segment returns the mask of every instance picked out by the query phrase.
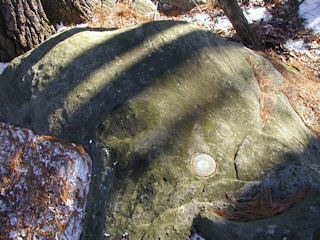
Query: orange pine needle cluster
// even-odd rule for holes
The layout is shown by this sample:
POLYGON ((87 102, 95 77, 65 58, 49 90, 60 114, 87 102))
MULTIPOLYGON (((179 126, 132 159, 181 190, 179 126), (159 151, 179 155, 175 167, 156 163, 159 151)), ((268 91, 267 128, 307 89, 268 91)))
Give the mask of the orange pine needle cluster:
POLYGON ((285 199, 277 201, 273 201, 271 191, 271 189, 267 188, 265 189, 255 197, 253 199, 243 200, 238 200, 227 193, 227 197, 234 206, 235 207, 233 211, 229 211, 219 208, 214 208, 210 206, 205 206, 206 209, 217 214, 226 219, 232 221, 253 221, 253 220, 269 218, 279 214, 287 211, 297 203, 305 197, 309 190, 309 185, 305 185, 296 192, 286 197, 285 199))

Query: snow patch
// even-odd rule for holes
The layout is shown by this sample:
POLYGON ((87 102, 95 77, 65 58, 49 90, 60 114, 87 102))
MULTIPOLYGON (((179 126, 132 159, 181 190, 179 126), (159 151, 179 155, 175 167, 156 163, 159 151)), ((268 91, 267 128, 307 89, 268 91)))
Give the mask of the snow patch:
POLYGON ((209 14, 205 13, 201 14, 202 13, 194 15, 194 19, 198 22, 201 23, 207 21, 211 19, 211 16, 209 14))
POLYGON ((88 27, 88 23, 85 23, 77 24, 74 26, 66 26, 61 22, 59 22, 61 23, 56 25, 56 29, 58 33, 64 30, 74 28, 86 28, 88 27))
POLYGON ((299 53, 305 53, 307 49, 306 50, 305 44, 303 39, 294 40, 290 39, 285 43, 285 47, 290 50, 292 50, 299 53))
POLYGON ((268 21, 272 19, 272 16, 270 12, 264 7, 249 7, 243 9, 243 12, 249 23, 250 24, 254 22, 255 21, 261 21, 263 18, 263 21, 268 21))
POLYGON ((214 25, 215 30, 222 30, 226 32, 229 32, 232 28, 233 27, 232 24, 226 16, 222 16, 222 17, 217 18, 217 22, 216 25, 214 25))
POLYGON ((68 28, 66 27, 68 26, 63 25, 63 24, 61 21, 60 24, 56 24, 56 28, 57 32, 60 32, 68 28))
POLYGON ((209 14, 205 13, 201 13, 197 14, 193 17, 195 21, 195 23, 199 24, 205 27, 210 28, 210 25, 212 25, 211 18, 211 16, 209 14))
POLYGON ((9 62, 0 62, 0 75, 1 75, 5 68, 8 66, 9 62))
MULTIPOLYGON (((320 59, 320 54, 319 45, 316 41, 310 42, 305 43, 303 39, 299 39, 295 40, 290 39, 285 43, 284 47, 290 51, 290 55, 294 57, 298 57, 295 54, 295 53, 299 55, 305 54, 311 59, 316 61, 320 59)), ((306 62, 309 60, 305 59, 306 62)))
POLYGON ((306 23, 305 27, 312 30, 316 33, 320 32, 320 0, 307 0, 303 2, 299 7, 298 14, 299 12, 300 17, 306 19, 306 23))
POLYGON ((88 27, 88 23, 80 23, 82 24, 78 24, 77 23, 76 28, 84 28, 88 27))
POLYGON ((264 0, 250 0, 250 4, 260 4, 264 3, 264 0))
POLYGON ((191 237, 190 239, 193 240, 205 240, 205 238, 200 235, 196 233, 194 233, 191 237))

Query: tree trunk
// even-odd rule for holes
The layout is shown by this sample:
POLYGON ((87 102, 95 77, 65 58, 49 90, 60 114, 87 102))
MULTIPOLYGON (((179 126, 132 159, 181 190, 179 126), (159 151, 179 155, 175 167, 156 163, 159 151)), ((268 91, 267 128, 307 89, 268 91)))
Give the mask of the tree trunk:
POLYGON ((82 23, 91 20, 93 13, 93 8, 89 1, 81 0, 41 0, 46 13, 49 19, 52 24, 57 24, 62 22, 65 25, 82 23))
POLYGON ((40 0, 0 0, 0 62, 6 62, 10 61, 15 57, 33 48, 51 36, 56 30, 49 22, 44 11, 40 0))
POLYGON ((236 0, 218 0, 218 1, 226 16, 228 17, 236 31, 239 36, 244 44, 244 45, 249 46, 251 46, 257 49, 259 48, 259 43, 256 36, 254 32, 250 27, 247 20, 244 15, 236 0))

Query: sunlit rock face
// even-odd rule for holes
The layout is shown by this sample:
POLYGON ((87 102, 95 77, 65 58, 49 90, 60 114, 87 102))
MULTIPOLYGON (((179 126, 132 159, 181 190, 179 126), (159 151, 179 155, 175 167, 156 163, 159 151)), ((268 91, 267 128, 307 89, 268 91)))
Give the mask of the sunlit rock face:
POLYGON ((0 78, 0 120, 33 129, 41 134, 50 134, 83 145, 93 160, 93 172, 82 239, 120 239, 123 235, 132 239, 186 239, 190 237, 192 227, 207 239, 280 239, 294 237, 298 239, 311 239, 316 232, 320 215, 319 172, 319 140, 304 125, 283 94, 272 92, 269 97, 272 104, 267 111, 260 102, 261 92, 256 76, 258 71, 275 85, 280 85, 284 80, 268 61, 240 45, 222 40, 219 36, 192 25, 181 22, 165 21, 147 23, 130 28, 113 31, 89 29, 70 30, 50 39, 33 51, 14 60, 0 78), (248 199, 253 198, 264 189, 271 189, 271 196, 274 203, 283 204, 304 186, 309 186, 310 190, 291 208, 278 215, 257 221, 241 222, 229 221, 209 209, 233 209, 226 197, 226 192, 237 198, 248 199), (206 156, 205 162, 200 156, 206 156))
POLYGON ((81 146, 69 143, 57 138, 46 136, 35 135, 31 130, 15 127, 11 125, 0 122, 0 233, 2 239, 79 239, 83 228, 82 225, 85 214, 85 210, 90 181, 91 167, 91 159, 81 146))

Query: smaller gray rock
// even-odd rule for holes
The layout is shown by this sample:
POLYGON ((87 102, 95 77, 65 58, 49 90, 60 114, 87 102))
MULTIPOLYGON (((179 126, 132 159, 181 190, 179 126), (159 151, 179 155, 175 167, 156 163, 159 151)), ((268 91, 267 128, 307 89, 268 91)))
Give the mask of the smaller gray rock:
POLYGON ((132 5, 133 9, 140 13, 145 15, 147 16, 151 16, 157 12, 157 6, 150 0, 135 0, 132 5))
POLYGON ((84 221, 86 204, 91 176, 91 168, 92 164, 91 159, 82 146, 71 143, 55 137, 35 135, 33 131, 0 122, 0 191, 1 195, 0 202, 0 227, 1 239, 36 239, 40 240, 45 239, 79 239, 82 231, 82 222, 84 221))
POLYGON ((116 0, 101 0, 101 7, 109 9, 112 9, 114 6, 116 2, 116 0))

